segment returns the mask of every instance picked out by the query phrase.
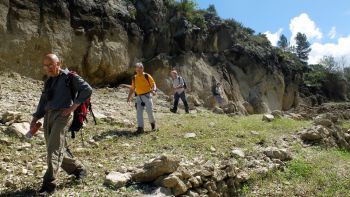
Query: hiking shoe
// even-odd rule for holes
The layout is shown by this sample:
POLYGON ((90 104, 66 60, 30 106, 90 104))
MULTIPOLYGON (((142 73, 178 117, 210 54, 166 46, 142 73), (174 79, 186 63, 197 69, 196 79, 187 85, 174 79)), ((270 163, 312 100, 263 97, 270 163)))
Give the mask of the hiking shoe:
POLYGON ((189 114, 189 110, 188 109, 184 111, 186 112, 184 113, 189 114))
POLYGON ((38 192, 39 192, 39 196, 47 196, 55 192, 56 186, 56 184, 52 183, 43 183, 43 184, 41 188, 38 192))
POLYGON ((172 108, 171 110, 170 108, 170 112, 175 113, 176 113, 177 110, 176 110, 172 108))
POLYGON ((87 175, 87 170, 85 169, 77 169, 75 173, 74 173, 76 180, 83 180, 87 175))
POLYGON ((144 132, 144 131, 143 127, 138 127, 136 133, 137 135, 145 133, 144 132))
POLYGON ((158 130, 155 123, 151 123, 152 132, 153 131, 157 131, 158 130))

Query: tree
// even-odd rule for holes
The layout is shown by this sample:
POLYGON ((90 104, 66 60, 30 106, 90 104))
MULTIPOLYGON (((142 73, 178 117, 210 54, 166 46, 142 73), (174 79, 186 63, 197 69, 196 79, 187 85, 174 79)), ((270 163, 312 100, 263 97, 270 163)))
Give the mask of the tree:
POLYGON ((325 67, 326 71, 330 73, 334 72, 338 72, 340 70, 339 65, 339 64, 334 57, 334 56, 329 55, 327 56, 323 56, 323 57, 319 62, 319 64, 325 67))
POLYGON ((298 58, 302 61, 307 62, 308 58, 308 56, 311 50, 310 45, 310 44, 307 39, 307 36, 305 34, 298 32, 296 38, 295 36, 296 44, 296 54, 298 58))
POLYGON ((287 47, 288 49, 289 44, 287 38, 284 34, 282 34, 279 39, 278 44, 277 42, 277 46, 285 51, 286 51, 287 47))
POLYGON ((207 11, 210 15, 211 14, 215 16, 217 16, 217 12, 216 8, 214 4, 210 4, 208 8, 207 7, 207 11))

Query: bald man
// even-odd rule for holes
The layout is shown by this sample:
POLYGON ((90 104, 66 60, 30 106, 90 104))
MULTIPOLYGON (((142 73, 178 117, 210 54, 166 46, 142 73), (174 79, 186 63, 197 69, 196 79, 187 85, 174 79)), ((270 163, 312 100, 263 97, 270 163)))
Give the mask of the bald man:
POLYGON ((43 59, 43 68, 49 78, 45 83, 43 91, 36 111, 31 122, 31 128, 34 127, 38 120, 44 117, 44 133, 47 150, 47 169, 43 179, 43 183, 39 193, 42 195, 46 195, 54 192, 56 187, 56 181, 60 167, 68 173, 68 174, 75 175, 76 179, 81 179, 86 176, 86 171, 82 163, 75 159, 69 151, 68 152, 65 136, 71 119, 71 115, 78 106, 86 101, 92 95, 92 89, 88 83, 83 80, 79 75, 70 75, 74 77, 69 77, 69 69, 62 70, 59 58, 54 54, 46 54, 43 59), (72 88, 76 94, 73 93, 72 88))

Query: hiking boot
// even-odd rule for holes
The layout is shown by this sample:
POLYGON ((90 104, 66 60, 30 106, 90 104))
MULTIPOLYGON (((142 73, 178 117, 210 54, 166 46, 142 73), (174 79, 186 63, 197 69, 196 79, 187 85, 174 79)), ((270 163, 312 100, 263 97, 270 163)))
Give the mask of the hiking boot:
POLYGON ((151 123, 152 132, 153 131, 157 131, 158 130, 155 123, 151 123))
POLYGON ((77 169, 76 172, 72 173, 75 175, 76 180, 78 180, 79 181, 84 179, 87 175, 87 170, 85 169, 77 169))
POLYGON ((186 114, 189 114, 189 110, 187 108, 185 111, 186 114))
POLYGON ((171 107, 170 112, 175 113, 176 113, 177 110, 176 110, 172 108, 171 107))
POLYGON ((145 133, 144 132, 144 131, 143 127, 138 127, 136 133, 137 135, 145 133))
POLYGON ((42 187, 41 188, 38 192, 39 192, 39 196, 47 196, 55 192, 56 186, 56 184, 55 184, 51 182, 52 183, 43 183, 42 187))

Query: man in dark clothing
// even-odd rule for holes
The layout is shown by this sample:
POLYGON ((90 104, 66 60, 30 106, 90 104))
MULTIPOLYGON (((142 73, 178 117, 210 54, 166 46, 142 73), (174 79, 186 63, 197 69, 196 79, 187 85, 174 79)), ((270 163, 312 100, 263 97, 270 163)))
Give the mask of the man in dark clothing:
POLYGON ((47 150, 47 169, 43 179, 43 184, 39 192, 42 196, 54 192, 56 187, 55 181, 57 178, 60 166, 69 174, 75 175, 78 180, 86 176, 86 171, 82 163, 74 158, 67 148, 65 135, 71 119, 71 115, 78 106, 86 101, 92 95, 92 89, 88 83, 84 81, 79 75, 74 75, 68 79, 69 71, 66 69, 62 71, 60 62, 58 58, 55 54, 49 54, 43 57, 43 67, 49 78, 46 82, 36 111, 31 122, 31 128, 34 127, 38 120, 44 117, 44 133, 47 150), (77 95, 73 95, 72 88, 77 95))
POLYGON ((172 70, 174 71, 171 71, 171 76, 173 80, 173 88, 175 93, 174 96, 174 103, 173 107, 170 111, 174 113, 178 112, 177 111, 178 104, 180 98, 183 102, 185 107, 185 112, 188 113, 189 113, 189 108, 188 103, 186 98, 185 89, 185 80, 180 76, 178 74, 176 70, 172 70))

